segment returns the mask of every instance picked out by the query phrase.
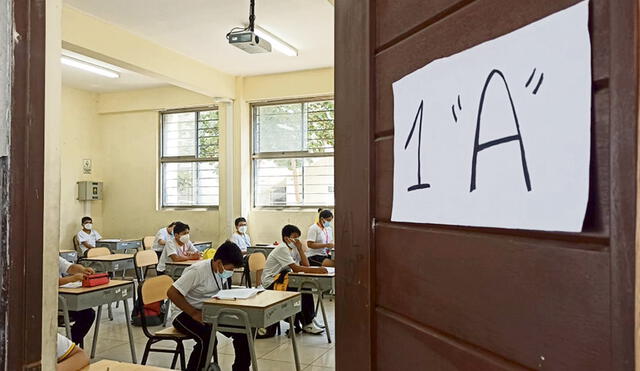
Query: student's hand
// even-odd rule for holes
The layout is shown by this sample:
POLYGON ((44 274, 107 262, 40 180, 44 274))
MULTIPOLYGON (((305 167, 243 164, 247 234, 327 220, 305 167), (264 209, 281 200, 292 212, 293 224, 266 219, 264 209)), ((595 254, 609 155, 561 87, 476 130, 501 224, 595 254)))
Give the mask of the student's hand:
POLYGON ((82 273, 77 273, 70 276, 69 276, 71 280, 70 282, 75 282, 82 281, 84 277, 84 274, 82 273))
POLYGON ((88 267, 85 267, 83 270, 83 275, 91 275, 95 274, 95 272, 92 268, 88 267))
POLYGON ((198 310, 195 310, 194 312, 189 315, 196 321, 200 323, 203 323, 202 311, 198 310))

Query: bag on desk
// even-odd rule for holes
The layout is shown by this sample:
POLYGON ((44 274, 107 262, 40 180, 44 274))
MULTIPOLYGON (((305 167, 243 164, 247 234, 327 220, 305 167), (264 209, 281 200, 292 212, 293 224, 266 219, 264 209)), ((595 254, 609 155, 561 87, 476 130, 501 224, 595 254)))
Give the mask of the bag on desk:
MULTIPOLYGON (((144 311, 145 321, 147 326, 157 326, 162 324, 164 320, 166 314, 164 310, 163 301, 159 301, 144 305, 144 311)), ((139 307, 140 308, 142 305, 141 299, 139 297, 136 304, 134 309, 131 314, 131 324, 135 326, 142 326, 142 321, 139 307)))
POLYGON ((83 277, 82 284, 83 287, 93 287, 101 285, 108 284, 109 282, 109 277, 107 273, 97 273, 99 274, 88 275, 83 277))

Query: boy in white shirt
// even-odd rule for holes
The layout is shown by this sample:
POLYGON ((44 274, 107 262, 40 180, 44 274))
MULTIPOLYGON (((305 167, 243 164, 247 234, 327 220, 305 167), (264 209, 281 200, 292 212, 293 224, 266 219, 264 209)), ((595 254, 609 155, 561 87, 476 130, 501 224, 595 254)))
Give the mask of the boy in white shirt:
POLYGON ((244 217, 240 217, 235 220, 235 224, 236 230, 230 238, 230 241, 236 244, 240 249, 244 253, 246 253, 249 246, 251 246, 251 241, 250 237, 247 233, 248 228, 246 219, 244 217))
POLYGON ((167 241, 173 237, 173 229, 176 223, 177 222, 172 222, 166 227, 162 228, 156 233, 152 249, 158 252, 162 252, 163 249, 167 241))
MULTIPOLYGON (((278 282, 281 282, 289 271, 311 273, 327 273, 327 269, 323 267, 311 267, 304 251, 302 244, 299 239, 301 233, 298 227, 291 225, 286 225, 282 230, 282 238, 284 243, 276 247, 268 256, 263 273, 262 286, 268 289, 273 289, 278 275, 278 282)), ((296 315, 296 322, 302 323, 302 330, 308 333, 315 334, 319 334, 324 331, 313 324, 315 314, 313 294, 302 294, 301 312, 296 315)), ((298 291, 294 288, 287 288, 288 291, 298 291)))
POLYGON ((156 269, 158 273, 164 273, 167 261, 175 261, 173 262, 192 260, 198 260, 201 258, 201 254, 195 247, 190 240, 189 234, 190 230, 189 225, 180 222, 176 222, 173 228, 173 238, 168 239, 165 245, 161 255, 156 269))
MULTIPOLYGON (((192 336, 196 342, 188 361, 187 370, 200 370, 204 367, 212 329, 211 325, 203 323, 202 314, 203 302, 211 298, 219 291, 225 288, 225 284, 232 275, 234 268, 241 267, 243 263, 243 257, 238 245, 226 240, 217 250, 213 258, 194 264, 185 270, 181 277, 170 287, 167 293, 170 300, 182 311, 173 321, 173 326, 184 333, 192 336)), ((235 359, 232 369, 234 371, 248 371, 251 363, 248 341, 245 334, 229 333, 222 334, 233 339, 233 344, 235 352, 235 359)))
MULTIPOLYGON (((69 311, 70 320, 74 323, 71 327, 71 336, 74 343, 79 344, 82 348, 84 338, 90 329, 95 319, 95 311, 91 308, 80 311, 69 311)), ((95 274, 94 269, 77 264, 73 264, 60 257, 59 258, 59 286, 61 286, 73 282, 83 281, 82 280, 85 275, 95 274)))
POLYGON ((96 242, 102 238, 102 237, 97 231, 93 230, 92 217, 84 216, 81 221, 82 229, 78 232, 77 237, 81 249, 83 254, 85 254, 87 250, 96 247, 96 242))
POLYGON ((89 358, 82 348, 73 343, 71 340, 60 334, 57 334, 57 343, 56 352, 57 364, 56 371, 76 371, 84 368, 84 367, 89 365, 89 358))
POLYGON ((323 266, 334 267, 335 265, 334 261, 328 256, 327 249, 334 248, 333 238, 331 228, 331 223, 333 219, 333 215, 330 210, 324 209, 326 210, 320 210, 318 222, 310 226, 307 236, 307 246, 309 249, 307 253, 308 259, 312 266, 323 266))

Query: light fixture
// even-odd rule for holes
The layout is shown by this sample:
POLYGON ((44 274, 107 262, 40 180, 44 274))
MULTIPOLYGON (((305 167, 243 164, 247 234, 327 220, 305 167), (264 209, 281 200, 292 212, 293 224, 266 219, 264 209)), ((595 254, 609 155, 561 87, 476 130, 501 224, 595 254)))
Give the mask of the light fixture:
POLYGON ((112 79, 119 78, 120 74, 116 72, 106 68, 98 66, 97 65, 66 56, 63 55, 61 58, 61 63, 65 65, 79 69, 112 79))
POLYGON ((267 41, 271 44, 272 48, 277 50, 282 53, 288 56, 298 56, 298 50, 282 40, 276 36, 261 28, 255 25, 254 30, 255 34, 260 37, 267 41))

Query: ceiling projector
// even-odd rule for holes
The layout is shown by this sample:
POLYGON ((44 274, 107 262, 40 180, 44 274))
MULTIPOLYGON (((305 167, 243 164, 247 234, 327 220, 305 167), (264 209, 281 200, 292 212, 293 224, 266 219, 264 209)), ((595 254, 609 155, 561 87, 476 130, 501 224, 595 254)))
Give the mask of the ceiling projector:
POLYGON ((237 27, 232 29, 226 36, 230 45, 235 46, 251 54, 271 52, 271 44, 267 41, 261 38, 254 32, 255 28, 255 0, 250 0, 250 6, 249 25, 246 27, 237 27))

